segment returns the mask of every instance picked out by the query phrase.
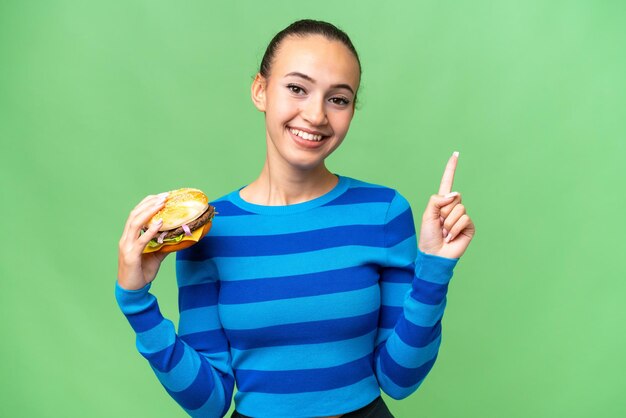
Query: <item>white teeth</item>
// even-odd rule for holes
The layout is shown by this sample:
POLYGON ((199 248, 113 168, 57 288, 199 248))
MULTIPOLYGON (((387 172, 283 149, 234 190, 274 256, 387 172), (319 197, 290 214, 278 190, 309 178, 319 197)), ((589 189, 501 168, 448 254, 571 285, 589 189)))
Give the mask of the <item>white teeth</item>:
POLYGON ((294 134, 304 139, 318 142, 319 140, 320 142, 323 137, 322 135, 318 135, 310 134, 306 132, 291 128, 290 127, 290 131, 294 134))

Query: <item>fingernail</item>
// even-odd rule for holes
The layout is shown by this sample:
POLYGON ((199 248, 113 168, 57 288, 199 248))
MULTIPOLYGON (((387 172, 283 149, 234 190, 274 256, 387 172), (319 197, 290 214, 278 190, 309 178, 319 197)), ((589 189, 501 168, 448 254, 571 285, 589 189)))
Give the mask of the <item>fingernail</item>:
POLYGON ((167 197, 169 194, 169 192, 164 192, 157 195, 159 197, 167 197))
POLYGON ((460 193, 456 192, 452 192, 450 193, 445 195, 444 198, 448 198, 456 196, 460 193))
POLYGON ((448 236, 448 231, 444 228, 442 232, 442 237, 445 238, 446 236, 447 234, 448 236))
POLYGON ((454 151, 456 152, 453 152, 453 156, 458 157, 459 156, 459 152, 458 151, 454 151))
POLYGON ((446 236, 445 241, 446 243, 450 241, 451 237, 451 233, 450 233, 446 236))

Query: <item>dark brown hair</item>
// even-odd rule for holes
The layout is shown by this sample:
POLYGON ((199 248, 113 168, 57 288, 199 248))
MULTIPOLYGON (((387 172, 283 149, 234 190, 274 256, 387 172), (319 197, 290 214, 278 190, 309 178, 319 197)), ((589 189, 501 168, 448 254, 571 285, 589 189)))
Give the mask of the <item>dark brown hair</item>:
MULTIPOLYGON (((308 19, 304 19, 294 22, 275 35, 268 45, 260 65, 259 72, 264 78, 268 78, 275 55, 282 41, 289 36, 303 37, 311 35, 320 35, 329 40, 335 40, 340 42, 346 46, 354 55, 357 61, 359 68, 359 78, 362 72, 361 65, 358 54, 350 39, 346 33, 332 24, 322 21, 308 19)), ((355 94, 355 104, 356 102, 356 92, 355 94)))

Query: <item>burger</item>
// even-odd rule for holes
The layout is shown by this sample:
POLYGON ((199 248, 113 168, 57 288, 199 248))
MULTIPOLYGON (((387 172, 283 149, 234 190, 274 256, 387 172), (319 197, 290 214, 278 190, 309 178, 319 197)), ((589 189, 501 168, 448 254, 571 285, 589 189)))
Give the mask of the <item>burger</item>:
POLYGON ((142 253, 163 252, 174 252, 192 246, 207 234, 211 227, 213 218, 215 214, 215 208, 209 204, 207 196, 201 190, 190 188, 182 188, 168 192, 163 208, 148 221, 148 225, 143 228, 144 232, 154 223, 159 220, 163 221, 157 236, 149 242, 142 253))

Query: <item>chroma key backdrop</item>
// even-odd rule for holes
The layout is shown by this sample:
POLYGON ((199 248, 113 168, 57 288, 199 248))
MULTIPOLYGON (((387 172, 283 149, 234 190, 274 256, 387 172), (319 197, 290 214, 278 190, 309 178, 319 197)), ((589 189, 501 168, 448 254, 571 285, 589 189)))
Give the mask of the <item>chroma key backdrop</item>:
MULTIPOLYGON (((333 172, 398 189, 411 203, 417 228, 429 195, 436 193, 445 163, 454 150, 461 152, 454 184, 475 223, 477 234, 456 268, 449 289, 440 356, 422 386, 406 400, 385 399, 395 417, 555 418, 626 416, 626 273, 625 269, 626 97, 626 1, 329 1, 194 1, 178 2, 127 0, 90 1, 56 0, 41 2, 6 0, 0 4, 0 330, 0 417, 185 417, 184 411, 169 397, 135 347, 135 336, 114 300, 118 243, 128 212, 146 195, 184 187, 201 188, 213 200, 257 178, 265 156, 264 120, 250 100, 250 85, 270 37, 293 21, 306 17, 330 21, 348 32, 361 56, 363 72, 358 108, 345 141, 326 163, 333 172)), ((177 323, 177 290, 173 257, 167 257, 152 288, 166 317, 177 323)))

